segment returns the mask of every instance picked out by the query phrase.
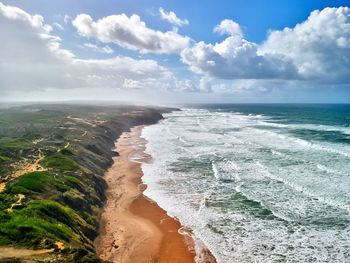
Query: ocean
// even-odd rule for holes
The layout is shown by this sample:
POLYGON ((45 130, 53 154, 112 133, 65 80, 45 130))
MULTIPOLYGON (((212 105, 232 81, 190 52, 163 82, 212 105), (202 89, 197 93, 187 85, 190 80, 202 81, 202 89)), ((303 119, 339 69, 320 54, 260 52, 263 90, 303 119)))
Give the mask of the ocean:
POLYGON ((350 105, 306 104, 242 104, 226 105, 199 105, 186 107, 181 110, 164 115, 165 119, 155 125, 146 127, 141 135, 148 140, 146 152, 153 157, 153 162, 142 166, 144 174, 143 179, 148 186, 145 194, 154 200, 171 215, 176 217, 186 226, 190 227, 198 238, 202 240, 220 262, 350 262, 350 105))

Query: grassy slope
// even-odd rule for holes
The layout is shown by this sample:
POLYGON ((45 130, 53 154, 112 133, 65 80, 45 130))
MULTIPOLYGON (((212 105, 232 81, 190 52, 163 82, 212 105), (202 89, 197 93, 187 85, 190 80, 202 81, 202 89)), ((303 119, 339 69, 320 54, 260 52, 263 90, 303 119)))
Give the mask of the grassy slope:
POLYGON ((93 241, 97 235, 99 211, 104 201, 104 195, 105 183, 102 177, 106 169, 111 165, 113 153, 112 149, 115 139, 124 131, 135 125, 155 123, 162 117, 158 112, 166 109, 152 109, 136 107, 118 107, 55 105, 36 105, 0 110, 0 178, 3 182, 7 178, 6 189, 0 193, 0 246, 11 246, 33 248, 37 249, 50 248, 56 249, 54 254, 37 256, 41 260, 45 260, 61 262, 99 262, 94 253, 93 241), (33 161, 41 154, 45 154, 39 165, 45 170, 27 173, 17 178, 8 178, 8 175, 18 169, 17 164, 24 160, 33 161), (64 242, 64 250, 58 249, 56 241, 64 242))

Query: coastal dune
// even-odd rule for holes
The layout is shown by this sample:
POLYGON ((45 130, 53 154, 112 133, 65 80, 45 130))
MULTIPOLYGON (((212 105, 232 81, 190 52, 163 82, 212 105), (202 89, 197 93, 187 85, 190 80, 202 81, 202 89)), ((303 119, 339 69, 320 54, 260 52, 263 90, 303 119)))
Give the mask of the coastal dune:
POLYGON ((146 187, 142 182, 141 178, 143 174, 141 168, 142 162, 148 162, 152 159, 144 153, 146 141, 140 137, 143 126, 133 127, 130 132, 126 132, 121 135, 117 142, 116 147, 119 156, 114 157, 114 163, 104 176, 108 186, 106 193, 107 200, 101 216, 100 227, 101 225, 100 234, 95 243, 97 254, 101 259, 111 261, 115 263, 138 262, 138 263, 149 262, 161 262, 184 263, 195 262, 195 252, 193 239, 187 235, 182 235, 178 232, 181 226, 179 221, 167 215, 166 211, 161 208, 153 201, 142 194, 146 187))

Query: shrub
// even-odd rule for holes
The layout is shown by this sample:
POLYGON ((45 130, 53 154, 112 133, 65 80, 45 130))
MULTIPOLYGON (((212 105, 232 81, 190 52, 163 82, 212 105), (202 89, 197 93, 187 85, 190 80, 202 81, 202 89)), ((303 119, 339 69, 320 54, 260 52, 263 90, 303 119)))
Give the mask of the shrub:
POLYGON ((68 227, 63 224, 59 223, 51 223, 44 220, 40 218, 23 216, 21 213, 14 212, 10 220, 4 223, 0 223, 0 232, 3 237, 3 242, 10 242, 15 244, 34 245, 38 244, 42 239, 49 238, 68 241, 72 236, 72 231, 68 227))
POLYGON ((73 155, 73 153, 70 149, 66 148, 64 148, 60 150, 60 153, 64 155, 69 155, 67 156, 72 155, 73 155))
POLYGON ((65 207, 56 202, 47 200, 30 201, 25 208, 19 210, 15 210, 11 213, 6 212, 2 212, 0 223, 0 244, 19 244, 32 246, 37 245, 43 240, 46 239, 61 240, 68 241, 74 237, 74 229, 76 228, 76 224, 82 221, 78 215, 72 210, 67 207, 65 207))
POLYGON ((8 157, 3 155, 0 155, 0 163, 5 162, 11 161, 11 158, 8 157))
POLYGON ((17 149, 21 149, 25 148, 29 146, 29 142, 25 140, 21 139, 14 139, 16 140, 12 140, 5 143, 1 144, 1 147, 10 149, 14 150, 17 149))
POLYGON ((58 153, 48 156, 41 162, 44 167, 49 168, 55 168, 61 171, 73 171, 80 170, 80 166, 73 160, 70 158, 66 156, 61 153, 58 153))
POLYGON ((81 186, 81 182, 78 178, 71 176, 64 176, 64 180, 71 186, 73 187, 77 187, 81 186))
POLYGON ((24 193, 43 192, 45 189, 45 185, 49 182, 50 178, 50 175, 46 172, 31 172, 33 173, 28 173, 21 176, 16 179, 14 183, 13 183, 8 187, 7 191, 13 193, 24 193))
POLYGON ((14 194, 0 193, 0 211, 9 208, 11 205, 12 204, 16 202, 17 200, 16 196, 12 195, 14 194))

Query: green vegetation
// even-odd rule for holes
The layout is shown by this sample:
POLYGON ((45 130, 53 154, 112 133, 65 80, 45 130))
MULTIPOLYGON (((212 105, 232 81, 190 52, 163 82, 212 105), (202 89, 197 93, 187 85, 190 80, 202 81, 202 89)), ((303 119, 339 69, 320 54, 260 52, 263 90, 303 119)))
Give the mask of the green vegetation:
POLYGON ((59 151, 61 154, 70 156, 73 155, 72 149, 71 151, 69 148, 64 148, 59 151))
POLYGON ((35 215, 29 218, 17 212, 12 214, 9 220, 4 223, 0 223, 0 232, 1 234, 0 245, 13 245, 38 246, 42 240, 48 239, 59 240, 63 240, 68 241, 72 234, 68 227, 60 223, 50 223, 45 220, 40 218, 35 215))
POLYGON ((7 188, 7 192, 14 193, 16 194, 21 193, 26 194, 34 192, 42 192, 46 190, 45 187, 48 183, 50 180, 50 175, 46 172, 32 172, 34 173, 29 173, 19 177, 16 181, 7 188))
POLYGON ((10 158, 6 156, 0 155, 0 163, 4 162, 8 162, 11 161, 11 158, 10 158))
POLYGON ((16 196, 12 194, 0 193, 0 211, 7 209, 15 202, 16 202, 17 198, 16 196))
POLYGON ((59 240, 68 241, 75 236, 68 224, 70 222, 74 223, 74 219, 73 212, 59 204, 52 201, 40 200, 42 201, 32 201, 28 203, 26 207, 19 210, 15 210, 4 215, 3 218, 7 216, 7 220, 1 221, 0 226, 0 231, 1 235, 0 244, 5 245, 12 244, 30 246, 38 246, 42 240, 50 239, 54 241, 59 240))
POLYGON ((78 178, 71 176, 65 176, 63 177, 64 179, 67 183, 68 184, 73 187, 77 187, 81 186, 81 182, 78 178))
POLYGON ((41 163, 45 168, 55 168, 61 171, 73 171, 80 170, 80 168, 78 164, 73 160, 66 156, 61 153, 55 153, 57 154, 50 155, 45 158, 41 163))
POLYGON ((35 249, 54 248, 57 241, 64 243, 64 250, 57 249, 52 253, 29 258, 30 262, 59 262, 102 262, 95 257, 93 241, 98 234, 99 212, 105 200, 104 192, 106 185, 103 179, 104 172, 112 163, 113 152, 111 150, 117 137, 124 131, 135 125, 153 123, 161 118, 158 109, 127 106, 51 105, 29 105, 0 110, 0 183, 5 182, 7 187, 0 194, 0 246, 15 246, 35 249), (43 154, 44 158, 38 163, 46 170, 26 173, 16 178, 11 177, 14 172, 33 163, 43 154), (126 116, 125 112, 133 112, 126 116))
POLYGON ((0 144, 0 148, 1 147, 13 150, 26 148, 27 147, 29 146, 29 142, 26 141, 22 139, 17 139, 13 140, 0 144))

